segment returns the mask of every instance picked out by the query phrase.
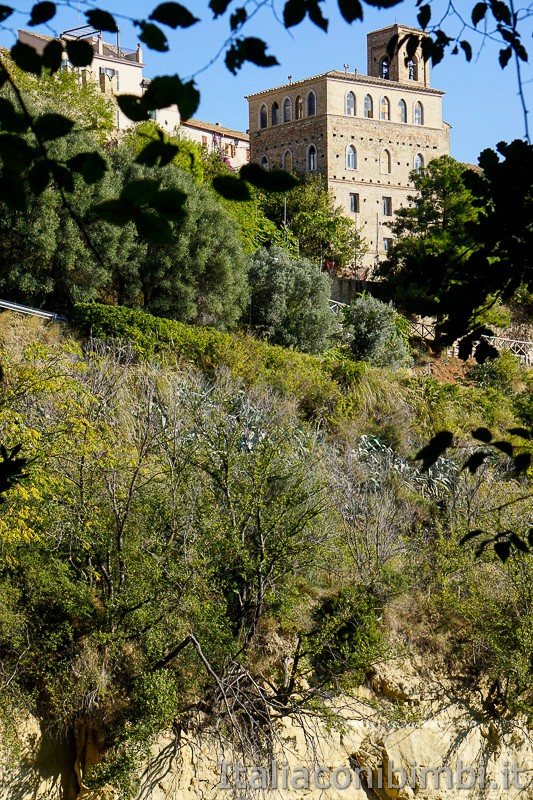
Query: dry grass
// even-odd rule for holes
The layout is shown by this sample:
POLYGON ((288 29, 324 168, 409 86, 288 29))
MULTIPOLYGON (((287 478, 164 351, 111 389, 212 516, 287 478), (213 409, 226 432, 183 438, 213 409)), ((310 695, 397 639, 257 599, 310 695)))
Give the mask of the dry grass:
POLYGON ((0 345, 14 355, 20 354, 27 345, 37 342, 47 345, 57 344, 64 340, 67 336, 71 336, 71 331, 64 323, 48 321, 42 318, 25 315, 14 312, 1 312, 0 317, 0 345))

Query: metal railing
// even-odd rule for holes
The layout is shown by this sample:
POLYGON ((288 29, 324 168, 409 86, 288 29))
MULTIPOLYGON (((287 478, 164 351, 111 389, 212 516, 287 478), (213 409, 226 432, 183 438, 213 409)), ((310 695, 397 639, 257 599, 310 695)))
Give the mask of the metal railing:
POLYGON ((533 366, 533 341, 514 340, 505 337, 495 336, 483 336, 484 339, 500 351, 503 350, 508 350, 514 354, 519 360, 527 366, 533 366))
POLYGON ((329 305, 330 309, 333 313, 337 314, 342 308, 347 307, 347 304, 337 301, 330 299, 329 301, 329 305))
POLYGON ((26 314, 36 316, 58 322, 66 321, 66 317, 54 313, 18 304, 8 301, 0 300, 0 309, 12 311, 23 314, 26 314))

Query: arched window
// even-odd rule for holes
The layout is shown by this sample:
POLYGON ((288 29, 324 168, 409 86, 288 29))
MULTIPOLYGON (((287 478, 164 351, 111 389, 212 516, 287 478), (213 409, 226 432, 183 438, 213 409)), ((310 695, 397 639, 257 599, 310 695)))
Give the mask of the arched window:
POLYGON ((400 121, 403 123, 407 123, 407 107, 406 102, 402 99, 401 99, 398 104, 400 121))
POLYGON ((274 102, 272 106, 271 119, 272 117, 272 125, 274 126, 279 124, 279 106, 277 102, 274 102))
POLYGON ((285 98, 283 105, 283 121, 284 123, 292 121, 292 104, 290 98, 285 98))
POLYGON ((263 156, 260 163, 260 166, 264 169, 268 170, 269 168, 269 161, 268 157, 264 156, 263 156))
POLYGON ((373 118, 373 103, 372 99, 370 95, 366 95, 364 101, 364 117, 369 118, 373 118))
POLYGON ((292 151, 288 150, 284 152, 283 161, 283 169, 288 172, 291 172, 293 168, 293 162, 292 151))
POLYGON ((414 107, 414 117, 413 115, 414 124, 419 125, 423 125, 424 123, 423 106, 421 102, 417 102, 414 107))
POLYGON ((380 105, 380 118, 383 120, 390 120, 390 100, 386 97, 382 97, 380 105))
POLYGON ((266 128, 268 124, 267 106, 264 104, 260 107, 259 116, 259 127, 262 129, 266 128))
POLYGON ((307 170, 313 172, 317 170, 317 153, 316 149, 314 145, 310 145, 308 149, 307 160, 307 170))
POLYGON ((302 98, 299 94, 296 99, 295 105, 296 115, 296 120, 302 119, 303 117, 303 100, 302 98))
POLYGON ((346 148, 346 169, 353 170, 357 169, 357 156, 355 146, 351 145, 346 148))
POLYGON ((310 91, 307 97, 307 117, 316 115, 316 96, 314 92, 310 91))
POLYGON ((418 66, 417 62, 416 57, 409 60, 407 65, 408 67, 408 79, 411 81, 418 81, 418 66))
POLYGON ((392 162, 391 155, 389 151, 385 149, 381 154, 381 173, 390 174, 392 170, 392 162))
POLYGON ((348 115, 356 115, 356 102, 355 95, 351 90, 346 94, 345 103, 345 113, 348 115))
POLYGON ((383 58, 381 62, 380 75, 382 79, 389 79, 389 59, 385 57, 386 58, 383 58))
POLYGON ((424 168, 424 161, 423 156, 419 153, 415 156, 414 161, 414 168, 417 172, 424 168))

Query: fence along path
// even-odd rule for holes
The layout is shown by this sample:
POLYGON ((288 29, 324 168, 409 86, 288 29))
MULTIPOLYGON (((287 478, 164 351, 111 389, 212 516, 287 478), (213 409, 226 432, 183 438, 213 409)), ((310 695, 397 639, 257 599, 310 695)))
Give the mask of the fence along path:
MULTIPOLYGON (((495 347, 498 351, 508 350, 514 354, 526 367, 533 367, 533 341, 516 340, 500 336, 483 336, 482 338, 495 347)), ((419 320, 409 323, 410 336, 417 337, 427 340, 433 340, 435 337, 435 324, 419 320)), ((347 304, 330 299, 330 308, 333 313, 339 313, 343 307, 347 307, 347 304)), ((458 344, 454 343, 448 352, 450 356, 457 356, 458 348, 458 344)))

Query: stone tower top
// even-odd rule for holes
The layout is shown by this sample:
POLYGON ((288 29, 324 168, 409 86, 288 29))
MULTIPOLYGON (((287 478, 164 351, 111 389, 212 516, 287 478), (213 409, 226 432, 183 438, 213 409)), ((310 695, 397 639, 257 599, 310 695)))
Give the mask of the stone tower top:
POLYGON ((405 43, 391 60, 387 55, 387 45, 393 36, 398 35, 400 41, 408 34, 426 35, 422 30, 402 25, 395 24, 372 32, 367 35, 367 69, 368 75, 402 83, 413 83, 419 86, 430 88, 430 72, 429 61, 425 62, 419 50, 411 59, 407 59, 405 43))

